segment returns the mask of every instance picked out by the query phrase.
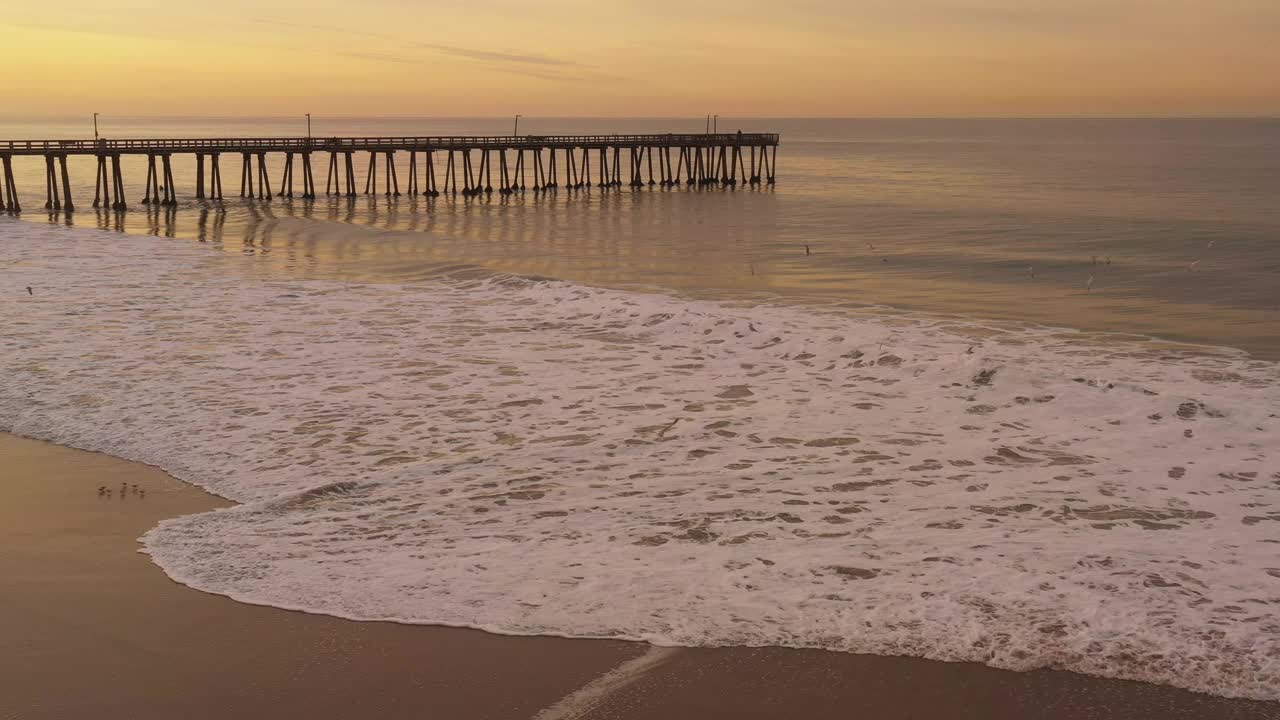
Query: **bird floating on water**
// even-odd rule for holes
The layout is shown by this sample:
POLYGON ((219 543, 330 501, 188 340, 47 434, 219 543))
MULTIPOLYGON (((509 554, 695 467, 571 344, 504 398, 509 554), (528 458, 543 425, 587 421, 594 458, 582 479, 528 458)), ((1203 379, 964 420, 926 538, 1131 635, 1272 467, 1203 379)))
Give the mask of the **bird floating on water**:
POLYGON ((1197 260, 1190 263, 1187 267, 1187 271, 1194 271, 1197 269, 1200 262, 1201 261, 1197 260))
POLYGON ((1094 282, 1094 276, 1090 275, 1086 282, 1086 288, 1087 292, 1091 292, 1094 282))
POLYGON ((29 295, 33 295, 33 290, 31 286, 26 286, 26 289, 29 295))

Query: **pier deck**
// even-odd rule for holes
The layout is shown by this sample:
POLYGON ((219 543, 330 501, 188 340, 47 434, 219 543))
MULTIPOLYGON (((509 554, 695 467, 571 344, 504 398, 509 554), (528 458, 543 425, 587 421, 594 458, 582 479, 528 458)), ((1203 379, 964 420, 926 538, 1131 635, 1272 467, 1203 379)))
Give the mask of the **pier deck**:
POLYGON ((94 205, 125 211, 128 206, 119 158, 130 154, 148 157, 143 204, 177 205, 170 158, 174 155, 193 155, 196 162, 196 199, 223 199, 220 155, 237 153, 241 158, 240 197, 273 198, 266 155, 283 154, 278 196, 294 197, 294 156, 300 161, 303 199, 317 197, 311 161, 315 152, 329 155, 325 195, 356 196, 355 154, 369 153, 363 193, 378 193, 378 165, 384 164, 383 189, 386 195, 401 195, 395 155, 400 152, 409 154, 407 192, 413 195, 512 193, 531 189, 536 192, 592 186, 591 164, 595 160, 598 187, 702 185, 773 184, 779 135, 763 133, 623 135, 213 138, 0 140, 0 211, 20 212, 21 206, 12 163, 16 157, 43 156, 46 170, 46 210, 74 211, 67 161, 68 156, 93 156, 98 158, 94 205), (437 164, 442 168, 443 182, 437 185, 437 164))

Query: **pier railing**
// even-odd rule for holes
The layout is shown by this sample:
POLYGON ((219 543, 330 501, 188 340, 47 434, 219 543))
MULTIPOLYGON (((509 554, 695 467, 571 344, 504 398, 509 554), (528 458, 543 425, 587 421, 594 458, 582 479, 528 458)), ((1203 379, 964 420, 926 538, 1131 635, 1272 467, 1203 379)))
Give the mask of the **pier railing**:
POLYGON ((216 152, 271 152, 421 150, 546 149, 624 147, 668 147, 777 146, 780 135, 765 133, 714 133, 708 134, 579 135, 460 136, 216 138, 86 139, 16 140, 0 141, 0 153, 19 155, 38 154, 124 154, 216 152))

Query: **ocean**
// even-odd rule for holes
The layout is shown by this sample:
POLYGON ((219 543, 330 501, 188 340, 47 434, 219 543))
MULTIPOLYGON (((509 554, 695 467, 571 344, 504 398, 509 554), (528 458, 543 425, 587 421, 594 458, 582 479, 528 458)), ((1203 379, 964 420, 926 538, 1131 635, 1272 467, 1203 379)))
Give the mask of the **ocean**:
MULTIPOLYGON (((382 197, 242 200, 224 163, 225 203, 192 201, 193 171, 176 159, 179 207, 92 211, 92 162, 72 163, 79 210, 69 218, 43 212, 42 162, 18 158, 23 218, 0 218, 1 429, 154 464, 241 505, 166 522, 143 538, 148 552, 177 581, 240 600, 355 618, 469 626, 507 633, 630 638, 671 645, 778 645, 980 662, 1013 669, 1048 667, 1169 684, 1227 696, 1280 699, 1280 570, 1274 529, 1280 518, 1280 120, 719 120, 719 129, 782 133, 775 188, 598 190, 467 198, 382 197)), ((104 137, 298 135, 301 121, 105 120, 104 137)), ((505 134, 506 120, 316 120, 314 135, 505 134)), ((521 120, 524 133, 697 132, 704 120, 521 120)), ((0 123, 0 138, 85 137, 84 124, 62 120, 0 123)), ((138 196, 143 173, 138 160, 124 177, 138 196)))

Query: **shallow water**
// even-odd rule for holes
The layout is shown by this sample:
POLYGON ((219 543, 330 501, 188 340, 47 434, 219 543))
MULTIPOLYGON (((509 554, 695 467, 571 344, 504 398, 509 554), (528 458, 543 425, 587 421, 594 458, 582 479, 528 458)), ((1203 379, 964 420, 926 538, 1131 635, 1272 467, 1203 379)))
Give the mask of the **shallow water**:
MULTIPOLYGON (((782 132, 776 189, 591 191, 474 199, 362 198, 194 203, 192 158, 174 158, 182 206, 148 213, 138 201, 127 215, 92 211, 92 159, 71 160, 80 208, 71 224, 214 242, 226 251, 257 255, 263 271, 355 280, 408 281, 464 265, 612 287, 657 287, 704 297, 769 295, 787 302, 832 301, 1138 334, 1241 348, 1275 358, 1280 352, 1280 136, 1280 120, 722 120, 719 128, 782 132)), ((113 119, 103 123, 105 137, 297 135, 303 125, 281 120, 202 121, 113 119)), ((461 120, 316 121, 315 135, 508 133, 507 121, 461 120)), ((701 131, 702 119, 598 120, 524 119, 520 128, 528 133, 701 131)), ((84 137, 83 123, 56 121, 0 123, 2 138, 84 137)), ((45 222, 41 158, 17 159, 29 221, 45 222)), ((125 182, 140 196, 144 160, 126 159, 125 182)), ((228 194, 234 196, 235 157, 224 165, 228 194)), ((281 159, 268 158, 276 183, 281 159)))
POLYGON ((71 223, 140 231, 145 237, 1 218, 0 428, 155 464, 243 505, 168 522, 146 536, 147 551, 178 581, 243 600, 350 617, 475 626, 499 632, 635 638, 663 644, 772 644, 981 662, 1016 669, 1050 666, 1244 697, 1280 699, 1280 569, 1273 526, 1280 521, 1280 372, 1275 355, 1276 215, 1257 191, 1275 182, 1275 124, 1241 122, 1214 136, 1211 123, 1064 123, 1061 139, 1044 124, 867 124, 852 138, 784 133, 780 185, 772 191, 620 191, 469 201, 411 199, 186 205, 170 213, 76 214, 71 223), (1208 180, 1177 184, 1190 163, 1208 180), (1110 151, 1078 157, 1093 142, 1110 142, 1110 151))

